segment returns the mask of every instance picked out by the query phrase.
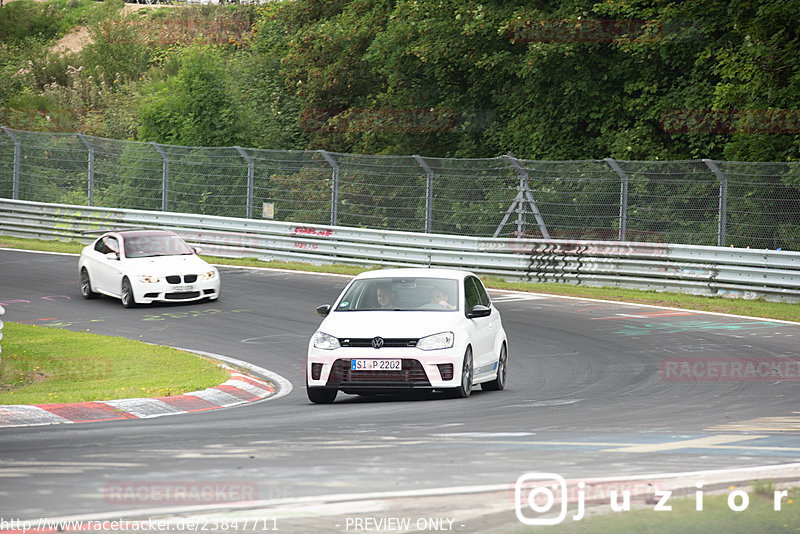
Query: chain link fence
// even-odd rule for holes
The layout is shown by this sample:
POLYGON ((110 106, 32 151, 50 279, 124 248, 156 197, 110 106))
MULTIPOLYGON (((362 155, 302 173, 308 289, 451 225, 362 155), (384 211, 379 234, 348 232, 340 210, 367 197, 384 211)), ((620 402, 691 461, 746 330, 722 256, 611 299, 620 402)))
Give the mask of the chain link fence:
POLYGON ((0 197, 32 201, 174 212, 444 234, 652 242, 800 250, 800 163, 761 163, 696 160, 674 162, 595 160, 569 161, 533 161, 507 156, 481 159, 451 159, 414 156, 376 156, 313 151, 280 151, 236 147, 216 148, 176 146, 99 138, 77 134, 30 132, 4 128, 0 140, 0 197))

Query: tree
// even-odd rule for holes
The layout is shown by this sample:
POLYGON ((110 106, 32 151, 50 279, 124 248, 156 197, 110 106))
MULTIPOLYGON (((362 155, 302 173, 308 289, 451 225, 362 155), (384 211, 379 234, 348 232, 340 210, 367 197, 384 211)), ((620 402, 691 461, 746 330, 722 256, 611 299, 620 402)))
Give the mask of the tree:
POLYGON ((227 66, 227 60, 214 45, 191 46, 183 51, 181 65, 176 76, 157 88, 154 94, 143 99, 140 110, 141 124, 139 134, 140 140, 187 146, 233 146, 241 144, 243 119, 238 96, 231 91, 231 74, 227 66))

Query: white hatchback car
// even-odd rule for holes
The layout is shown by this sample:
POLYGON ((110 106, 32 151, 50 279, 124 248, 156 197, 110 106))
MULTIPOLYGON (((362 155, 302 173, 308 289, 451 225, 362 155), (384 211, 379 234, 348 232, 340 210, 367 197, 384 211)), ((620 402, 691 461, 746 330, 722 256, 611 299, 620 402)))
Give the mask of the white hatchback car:
POLYGON ((163 302, 190 301, 205 299, 216 300, 220 294, 220 277, 217 269, 198 257, 196 251, 173 232, 158 230, 125 230, 106 233, 82 250, 79 260, 80 290, 83 297, 89 299, 102 294, 117 298, 127 307, 159 301, 163 302))
POLYGON ((316 310, 325 318, 309 343, 306 374, 307 396, 313 403, 332 403, 340 390, 346 393, 370 394, 408 390, 448 390, 458 397, 468 397, 474 385, 480 384, 484 390, 503 390, 506 383, 508 356, 507 340, 498 310, 494 308, 480 279, 472 273, 458 270, 414 268, 372 271, 360 274, 351 281, 333 304, 320 306, 316 310))

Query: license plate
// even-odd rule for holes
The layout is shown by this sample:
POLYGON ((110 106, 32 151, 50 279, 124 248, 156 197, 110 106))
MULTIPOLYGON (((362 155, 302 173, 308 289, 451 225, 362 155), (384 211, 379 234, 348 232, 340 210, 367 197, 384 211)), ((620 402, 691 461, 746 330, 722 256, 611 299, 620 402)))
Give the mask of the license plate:
POLYGON ((402 359, 353 359, 351 362, 351 370, 366 371, 397 371, 402 370, 402 359))
POLYGON ((194 291, 194 285, 177 285, 179 286, 175 286, 174 291, 177 292, 190 292, 194 291))

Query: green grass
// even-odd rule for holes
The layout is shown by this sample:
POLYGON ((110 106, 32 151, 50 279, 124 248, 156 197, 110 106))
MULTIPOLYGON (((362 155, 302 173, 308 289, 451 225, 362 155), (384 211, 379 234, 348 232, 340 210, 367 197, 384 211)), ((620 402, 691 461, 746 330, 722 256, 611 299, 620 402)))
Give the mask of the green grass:
POLYGON ((789 490, 788 499, 784 497, 781 511, 773 510, 773 493, 766 495, 745 489, 749 497, 749 506, 745 511, 735 512, 728 507, 728 491, 718 494, 703 494, 703 511, 695 510, 695 497, 672 497, 666 504, 673 507, 671 511, 654 511, 652 505, 626 512, 613 512, 605 508, 601 515, 588 516, 578 522, 571 519, 577 508, 569 509, 567 519, 560 525, 544 528, 520 528, 518 533, 543 532, 550 534, 618 534, 622 533, 653 534, 705 534, 713 532, 737 534, 768 533, 772 534, 787 533, 797 534, 800 526, 800 504, 796 500, 799 488, 789 490))
POLYGON ((484 281, 488 287, 588 298, 648 304, 705 311, 793 321, 800 321, 800 304, 780 302, 768 302, 760 299, 752 300, 700 296, 669 292, 662 292, 615 288, 601 288, 551 283, 509 282, 493 277, 486 277, 484 281))
MULTIPOLYGON (((792 321, 800 321, 800 305, 791 303, 699 296, 670 292, 662 292, 615 288, 600 288, 552 283, 512 282, 496 277, 488 276, 483 278, 488 288, 508 289, 549 294, 647 304, 714 312, 792 321)), ((217 264, 273 268, 354 275, 369 269, 364 267, 345 265, 315 265, 297 262, 263 261, 253 258, 228 258, 204 256, 207 261, 217 264)), ((0 236, 0 247, 75 253, 79 253, 83 245, 77 242, 43 241, 0 236)))
POLYGON ((32 250, 47 252, 70 253, 79 254, 85 245, 75 241, 41 240, 29 239, 0 235, 0 248, 6 248, 32 250))
POLYGON ((77 402, 140 397, 173 396, 217 385, 228 379, 229 373, 216 363, 196 355, 174 349, 146 344, 128 339, 6 322, 3 329, 2 352, 0 363, 0 404, 33 404, 77 402))

